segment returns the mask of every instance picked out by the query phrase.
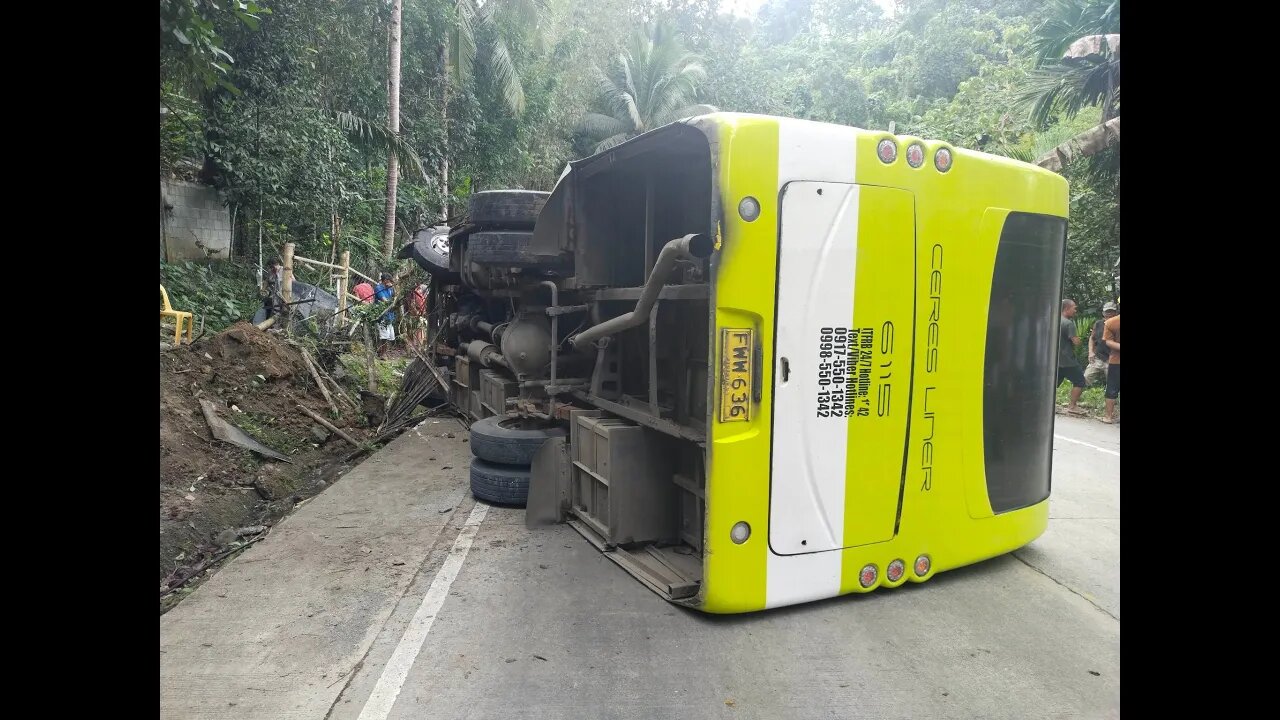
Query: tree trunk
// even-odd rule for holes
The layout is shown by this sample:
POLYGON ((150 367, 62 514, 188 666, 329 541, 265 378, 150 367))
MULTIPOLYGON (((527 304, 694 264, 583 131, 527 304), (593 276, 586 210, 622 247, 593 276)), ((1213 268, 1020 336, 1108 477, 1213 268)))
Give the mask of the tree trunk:
POLYGON ((448 111, 447 107, 448 97, 448 86, 447 82, 442 93, 443 98, 442 107, 442 125, 444 129, 444 143, 441 163, 440 178, 443 195, 441 214, 441 223, 446 222, 449 217, 450 210, 451 192, 449 182, 449 155, 450 147, 448 129, 448 111))
POLYGON ((1096 126, 1074 137, 1051 150, 1036 161, 1037 165, 1055 172, 1061 172, 1063 168, 1074 160, 1094 155, 1109 146, 1120 142, 1120 118, 1118 117, 1096 126))
POLYGON ((448 45, 441 45, 438 54, 438 59, 441 70, 441 126, 443 133, 443 146, 439 171, 442 196, 441 223, 445 224, 449 217, 450 194, 449 179, 449 152, 448 105, 449 87, 451 82, 448 67, 448 45))
MULTIPOLYGON (((399 134, 399 105, 400 85, 402 0, 393 0, 393 10, 391 22, 388 75, 388 122, 390 131, 394 136, 399 134)), ((395 226, 398 179, 398 156, 392 148, 388 153, 386 215, 383 232, 383 251, 384 259, 389 260, 393 257, 395 248, 395 226)))

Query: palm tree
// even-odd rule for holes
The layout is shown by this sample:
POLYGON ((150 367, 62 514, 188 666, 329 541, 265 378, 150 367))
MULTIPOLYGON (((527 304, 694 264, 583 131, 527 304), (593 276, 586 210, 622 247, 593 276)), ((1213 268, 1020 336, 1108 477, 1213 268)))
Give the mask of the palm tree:
MULTIPOLYGON (((1039 155, 1034 163, 1055 172, 1061 172, 1075 161, 1084 160, 1082 171, 1096 182, 1113 184, 1117 211, 1113 220, 1115 239, 1119 240, 1120 174, 1120 81, 1121 77, 1119 0, 1052 0, 1046 20, 1036 28, 1032 46, 1038 51, 1037 67, 1028 78, 1022 101, 1030 106, 1032 120, 1042 129, 1057 115, 1073 118, 1086 108, 1100 107, 1099 123, 1039 155)), ((1118 270, 1112 293, 1118 296, 1118 270)))
MULTIPOLYGON (((399 113, 400 107, 402 16, 403 0, 393 0, 392 16, 390 21, 388 75, 388 132, 393 137, 399 137, 400 123, 399 113)), ((390 260, 395 252, 394 241, 395 219, 399 173, 397 154, 393 147, 387 155, 387 190, 382 248, 384 260, 390 260)))
POLYGON ((1032 45, 1037 54, 1037 67, 1028 77, 1021 101, 1029 107, 1032 121, 1039 127, 1045 127, 1057 115, 1072 118, 1086 108, 1101 107, 1099 124, 1061 144, 1038 158, 1036 163, 1057 172, 1074 159, 1092 156, 1120 141, 1119 109, 1121 76, 1119 0, 1055 0, 1050 4, 1047 17, 1036 29, 1032 45))
POLYGON ((335 121, 355 147, 368 155, 379 153, 390 155, 394 153, 402 162, 399 166, 403 176, 412 179, 425 180, 426 176, 421 159, 412 145, 407 142, 401 134, 391 132, 389 128, 348 111, 335 112, 335 121))
POLYGON ((451 87, 462 87, 472 79, 478 64, 491 76, 502 99, 509 111, 516 115, 523 113, 525 105, 525 94, 518 67, 512 57, 511 46, 516 41, 530 41, 541 47, 545 42, 545 20, 550 13, 548 0, 485 0, 482 5, 476 0, 454 0, 454 21, 439 52, 442 91, 440 105, 442 127, 446 128, 440 167, 441 186, 447 196, 442 212, 443 219, 448 217, 449 168, 448 121, 448 101, 451 87))
POLYGON ((510 49, 513 42, 531 40, 538 44, 545 42, 545 19, 549 13, 548 0, 488 0, 481 5, 475 0, 455 0, 455 21, 448 34, 442 69, 449 83, 459 86, 466 84, 473 75, 478 62, 491 75, 504 102, 512 113, 520 115, 526 105, 523 85, 510 49), (478 37, 486 41, 481 45, 478 41, 477 29, 481 30, 478 37))
POLYGON ((601 152, 639 134, 682 118, 716 111, 715 107, 703 104, 690 104, 695 100, 698 86, 706 77, 706 71, 699 57, 687 51, 669 24, 658 23, 634 34, 627 46, 614 60, 607 72, 596 68, 599 95, 596 112, 587 113, 580 122, 580 130, 595 143, 595 152, 601 152))

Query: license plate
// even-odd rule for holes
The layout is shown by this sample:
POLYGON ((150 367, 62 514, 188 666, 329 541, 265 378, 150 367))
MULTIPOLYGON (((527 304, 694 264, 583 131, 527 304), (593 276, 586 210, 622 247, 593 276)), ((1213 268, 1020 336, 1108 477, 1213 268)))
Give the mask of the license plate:
POLYGON ((722 328, 721 339, 720 407, 720 422, 748 421, 750 417, 753 373, 754 330, 749 328, 722 328))

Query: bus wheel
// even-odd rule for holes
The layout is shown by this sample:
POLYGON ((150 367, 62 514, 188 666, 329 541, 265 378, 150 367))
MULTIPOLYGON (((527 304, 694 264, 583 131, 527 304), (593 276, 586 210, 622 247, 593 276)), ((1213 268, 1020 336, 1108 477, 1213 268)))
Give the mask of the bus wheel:
POLYGON ((524 507, 527 502, 531 470, 528 466, 501 465, 476 458, 471 463, 470 480, 472 493, 476 499, 491 503, 524 507))
POLYGON ((479 226, 531 229, 550 193, 524 190, 500 190, 479 192, 472 195, 469 202, 468 218, 471 224, 479 226))
POLYGON ((469 442, 474 456, 489 462, 510 465, 528 466, 543 443, 551 437, 564 437, 567 431, 558 427, 526 427, 520 418, 508 418, 501 416, 492 416, 471 424, 469 442))
POLYGON ((533 233, 528 231, 488 231, 474 233, 469 236, 467 246, 467 258, 472 262, 487 266, 512 267, 549 271, 564 271, 568 269, 567 257, 560 255, 537 255, 530 249, 533 233))

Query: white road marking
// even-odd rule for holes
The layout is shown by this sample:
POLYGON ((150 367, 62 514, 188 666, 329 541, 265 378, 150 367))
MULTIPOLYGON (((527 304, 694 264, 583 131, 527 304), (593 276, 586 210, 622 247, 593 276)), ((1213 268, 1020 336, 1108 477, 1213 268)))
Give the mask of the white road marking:
POLYGON ((423 600, 385 667, 373 691, 359 715, 359 720, 385 720, 391 711, 410 670, 413 666, 438 613, 447 597, 451 586, 458 575, 489 506, 478 502, 471 512, 443 564, 430 586, 423 600))
POLYGON ((1120 456, 1120 451, 1105 448, 1061 435, 1055 434, 1053 438, 1080 445, 1108 454, 1118 457, 1120 456))

